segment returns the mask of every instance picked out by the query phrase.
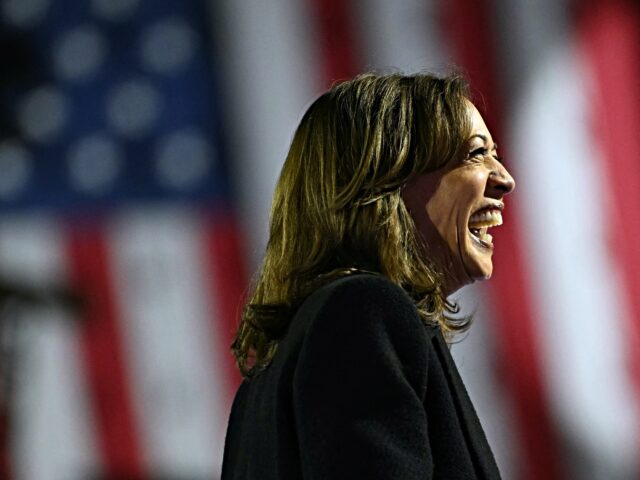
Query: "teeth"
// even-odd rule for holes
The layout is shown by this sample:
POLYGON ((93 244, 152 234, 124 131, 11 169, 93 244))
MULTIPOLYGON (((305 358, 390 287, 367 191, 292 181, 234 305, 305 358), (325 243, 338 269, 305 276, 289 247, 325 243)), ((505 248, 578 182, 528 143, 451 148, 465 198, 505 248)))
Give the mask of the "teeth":
POLYGON ((488 227, 484 227, 482 228, 471 228, 470 230, 472 234, 482 242, 491 244, 493 239, 492 235, 488 234, 487 231, 488 227))
POLYGON ((479 230, 478 238, 483 241, 487 243, 492 243, 492 235, 488 234, 487 231, 487 227, 484 227, 479 230))
POLYGON ((469 229, 475 229, 487 227, 493 227, 501 225, 503 223, 502 218, 501 211, 496 209, 491 210, 485 210, 474 214, 470 217, 469 222, 469 229))
POLYGON ((488 228, 498 226, 502 224, 502 218, 501 211, 497 209, 489 209, 491 210, 486 210, 473 214, 470 219, 468 227, 472 235, 473 235, 485 244, 492 244, 493 236, 487 233, 488 228))

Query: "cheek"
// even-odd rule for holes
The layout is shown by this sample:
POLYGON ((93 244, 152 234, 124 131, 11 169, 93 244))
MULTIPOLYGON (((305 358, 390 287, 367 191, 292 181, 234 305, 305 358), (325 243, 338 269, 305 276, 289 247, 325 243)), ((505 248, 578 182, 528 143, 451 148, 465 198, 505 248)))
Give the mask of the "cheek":
POLYGON ((480 172, 457 172, 456 176, 452 174, 443 180, 434 194, 429 200, 426 206, 427 212, 429 217, 436 226, 438 226, 441 234, 446 234, 440 228, 450 228, 455 225, 466 223, 468 215, 476 202, 482 198, 484 191, 482 175, 480 172))
POLYGON ((432 236, 430 239, 433 246, 435 240, 440 239, 440 241, 444 240, 448 245, 450 250, 455 248, 457 242, 460 219, 459 203, 457 197, 457 192, 453 192, 449 189, 443 188, 430 199, 426 206, 426 215, 432 227, 432 236))
POLYGON ((450 249, 455 249, 457 244, 460 231, 465 228, 470 212, 484 194, 485 180, 481 171, 476 168, 462 167, 448 172, 441 176, 434 174, 425 175, 417 182, 405 190, 404 199, 410 211, 419 232, 430 244, 435 245, 444 239, 450 249))
POLYGON ((441 236, 446 236, 447 225, 451 223, 453 208, 452 210, 453 203, 450 196, 444 194, 444 190, 435 193, 429 200, 426 205, 426 209, 427 217, 436 228, 441 236))
POLYGON ((433 222, 428 213, 428 205, 432 202, 439 203, 438 196, 439 185, 441 177, 436 173, 431 173, 423 175, 406 187, 402 194, 403 200, 415 224, 417 229, 423 237, 427 238, 432 235, 433 227, 433 222))
POLYGON ((485 169, 477 168, 471 168, 460 173, 456 179, 452 183, 451 188, 456 190, 456 196, 462 202, 469 204, 482 198, 484 194, 487 182, 487 173, 485 169))

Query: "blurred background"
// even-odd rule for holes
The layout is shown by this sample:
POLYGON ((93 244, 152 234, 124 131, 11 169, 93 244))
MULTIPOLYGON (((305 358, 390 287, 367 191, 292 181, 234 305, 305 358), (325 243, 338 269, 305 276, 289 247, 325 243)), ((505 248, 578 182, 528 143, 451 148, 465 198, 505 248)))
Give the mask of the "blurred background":
POLYGON ((640 14, 637 2, 621 0, 420 0, 0 0, 0 480, 153 479, 218 479, 227 417, 239 378, 228 349, 244 296, 265 244, 270 197, 294 129, 309 103, 335 81, 368 70, 413 72, 463 70, 471 80, 474 95, 519 186, 507 202, 505 225, 496 231, 495 277, 489 283, 465 288, 457 295, 465 313, 475 312, 475 325, 452 349, 506 479, 640 479, 640 169, 637 140, 640 129, 640 14))

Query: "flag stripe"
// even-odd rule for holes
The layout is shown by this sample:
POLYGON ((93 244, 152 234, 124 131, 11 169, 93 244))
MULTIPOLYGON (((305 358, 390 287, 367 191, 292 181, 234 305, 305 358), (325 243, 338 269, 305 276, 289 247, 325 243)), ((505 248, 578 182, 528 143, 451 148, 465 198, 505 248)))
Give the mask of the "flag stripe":
POLYGON ((513 140, 519 162, 518 174, 525 178, 518 193, 525 201, 520 204, 521 225, 531 234, 523 238, 522 250, 530 252, 531 294, 536 306, 537 332, 544 340, 541 344, 544 372, 555 417, 561 420, 564 444, 563 456, 571 467, 570 478, 626 478, 610 474, 627 464, 630 441, 633 437, 633 419, 630 408, 629 383, 622 368, 624 338, 619 334, 627 311, 619 293, 617 270, 609 254, 606 221, 609 210, 599 149, 583 119, 590 117, 594 95, 588 70, 575 45, 570 41, 546 55, 533 77, 527 93, 521 98, 514 120, 513 140), (573 125, 570 130, 548 129, 551 124, 573 125))
POLYGON ((93 453, 94 447, 92 421, 82 379, 81 355, 77 348, 76 320, 61 308, 51 307, 46 308, 38 307, 25 308, 25 315, 20 319, 29 323, 24 328, 20 355, 25 362, 20 367, 20 376, 25 379, 16 392, 15 402, 22 407, 15 412, 14 435, 16 450, 15 475, 22 479, 62 480, 71 477, 83 478, 96 472, 96 457, 93 453))
MULTIPOLYGON (((80 478, 95 470, 96 464, 89 400, 86 396, 77 341, 78 324, 70 311, 53 300, 47 303, 13 302, 14 307, 5 312, 14 327, 6 332, 13 345, 15 360, 10 366, 14 381, 10 399, 12 468, 16 479, 61 480, 72 477, 80 478)), ((38 215, 7 217, 0 224, 0 270, 8 278, 44 292, 64 286, 67 275, 64 238, 57 222, 48 216, 38 215)))
MULTIPOLYGON (((640 97, 637 84, 640 77, 640 8, 630 2, 620 1, 600 2, 583 9, 578 24, 581 48, 590 65, 595 82, 596 101, 592 102, 592 133, 594 138, 600 140, 603 156, 603 184, 612 186, 605 192, 612 201, 611 209, 605 219, 610 237, 611 254, 620 268, 623 282, 622 293, 629 310, 625 323, 620 326, 625 332, 628 377, 635 388, 636 404, 640 404, 640 257, 638 253, 637 240, 640 236, 640 216, 627 211, 629 205, 640 205, 640 170, 637 157, 637 133, 640 128, 640 97)), ((640 438, 635 438, 636 450, 640 447, 640 438)), ((636 466, 640 471, 640 460, 636 466)))
POLYGON ((588 11, 583 17, 581 25, 582 45, 594 73, 599 101, 594 102, 593 125, 594 134, 601 138, 606 167, 602 170, 608 177, 608 184, 614 186, 610 190, 614 202, 613 223, 610 228, 613 254, 617 256, 623 272, 626 292, 631 308, 631 320, 627 326, 631 372, 640 390, 640 258, 637 254, 637 240, 640 236, 640 215, 625 215, 623 220, 616 212, 625 212, 629 205, 640 205, 640 173, 637 156, 632 154, 637 148, 637 133, 640 126, 640 97, 638 93, 637 80, 640 76, 639 60, 640 56, 640 21, 637 8, 631 7, 629 2, 599 2, 599 7, 588 11))
MULTIPOLYGON (((504 224, 499 233, 498 246, 493 260, 495 273, 491 285, 495 306, 495 329, 501 340, 497 347, 503 374, 514 401, 514 409, 520 437, 521 479, 562 479, 557 435, 554 429, 547 403, 544 382, 541 376, 541 368, 534 321, 535 312, 529 296, 530 286, 528 279, 529 272, 525 259, 519 255, 520 250, 501 249, 500 245, 521 245, 521 235, 510 212, 517 209, 517 199, 509 198, 504 224)), ((492 39, 490 3, 458 0, 443 3, 442 19, 453 46, 456 57, 469 76, 474 91, 480 92, 474 99, 481 109, 486 111, 485 117, 497 140, 503 130, 500 120, 502 114, 500 90, 495 73, 498 69, 492 39)))
POLYGON ((130 391, 131 385, 122 343, 122 332, 112 283, 109 250, 102 227, 95 223, 86 223, 69 226, 68 249, 71 279, 76 288, 86 296, 86 302, 80 340, 88 386, 93 406, 97 441, 105 475, 127 475, 134 478, 141 478, 144 472, 141 443, 130 391))
POLYGON ((225 410, 231 406, 231 401, 240 381, 240 375, 229 349, 242 313, 243 302, 246 297, 247 281, 246 266, 243 260, 244 242, 237 222, 234 215, 227 211, 218 211, 212 214, 204 214, 203 257, 207 264, 207 280, 210 302, 216 304, 210 306, 212 322, 211 326, 216 336, 213 340, 215 357, 213 359, 225 378, 220 378, 220 385, 224 388, 227 401, 225 410))
POLYGON ((499 94, 501 85, 497 85, 498 77, 495 73, 496 58, 492 40, 491 17, 492 6, 490 1, 485 0, 478 2, 471 0, 454 0, 440 3, 440 17, 443 33, 451 45, 452 55, 456 62, 460 66, 471 81, 472 98, 482 112, 486 122, 493 129, 499 132, 502 130, 501 119, 502 109, 501 98, 499 94))
POLYGON ((252 269, 259 265, 266 243, 265 234, 268 230, 268 213, 274 186, 287 152, 292 134, 305 109, 318 92, 320 85, 316 50, 312 34, 312 23, 306 14, 306 5, 297 0, 283 0, 275 2, 239 2, 235 0, 221 0, 214 16, 214 30, 221 35, 219 61, 224 77, 229 116, 224 125, 232 160, 229 165, 237 194, 239 222, 248 236, 250 258, 248 263, 252 269))
POLYGON ((355 19, 358 44, 362 45, 363 56, 367 69, 378 69, 384 71, 398 71, 406 73, 444 70, 449 53, 447 43, 442 41, 441 29, 437 21, 438 5, 437 0, 426 0, 418 2, 411 0, 397 0, 393 2, 386 0, 371 0, 367 2, 355 2, 358 8, 355 19))
POLYGON ((200 214, 190 209, 177 206, 152 208, 148 206, 140 209, 131 208, 109 221, 108 239, 112 249, 113 273, 120 305, 127 358, 131 359, 129 376, 132 382, 132 396, 138 415, 144 455, 152 472, 167 475, 207 478, 215 473, 223 443, 224 420, 220 414, 226 393, 221 368, 210 361, 217 345, 212 345, 203 256, 200 246, 204 228, 200 214))
POLYGON ((323 67, 322 73, 327 88, 337 80, 348 79, 358 73, 360 63, 361 53, 354 34, 353 2, 349 0, 311 0, 310 5, 316 25, 316 39, 319 49, 320 62, 323 67))

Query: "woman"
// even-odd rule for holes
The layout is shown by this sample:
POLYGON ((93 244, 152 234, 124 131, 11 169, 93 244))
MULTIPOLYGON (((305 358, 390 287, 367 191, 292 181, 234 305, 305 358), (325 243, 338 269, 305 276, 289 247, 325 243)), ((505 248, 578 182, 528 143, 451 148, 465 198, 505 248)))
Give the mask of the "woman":
POLYGON ((493 244, 487 229, 500 224, 504 197, 514 189, 514 182, 497 155, 496 146, 460 77, 411 76, 366 74, 332 88, 309 107, 296 132, 273 198, 270 235, 264 262, 232 347, 245 379, 236 396, 228 427, 222 479, 499 479, 494 458, 444 340, 467 326, 469 320, 452 318, 457 308, 445 298, 466 284, 491 277, 493 244))

